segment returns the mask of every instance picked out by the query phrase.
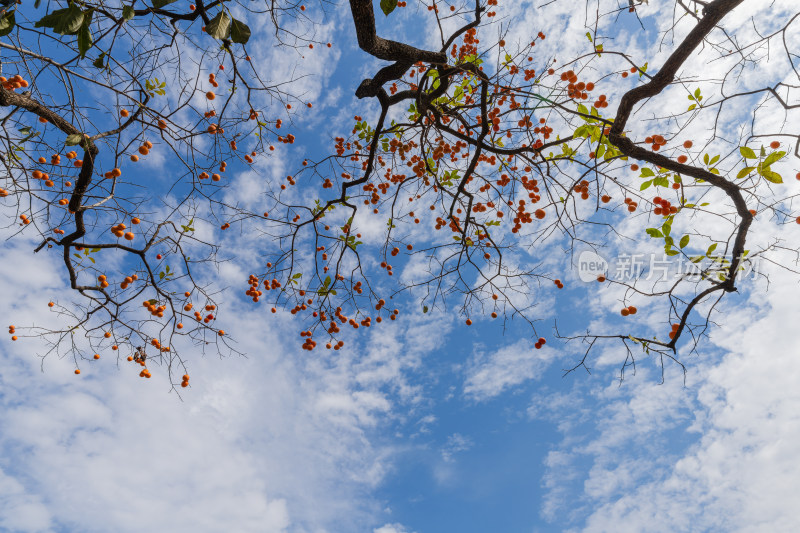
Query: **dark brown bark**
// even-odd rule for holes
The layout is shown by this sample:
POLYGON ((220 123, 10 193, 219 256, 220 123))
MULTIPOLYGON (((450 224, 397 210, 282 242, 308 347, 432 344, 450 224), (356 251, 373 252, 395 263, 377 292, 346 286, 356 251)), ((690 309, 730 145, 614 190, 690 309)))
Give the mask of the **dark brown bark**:
POLYGON ((378 95, 378 90, 387 82, 401 77, 415 62, 422 62, 434 64, 443 64, 447 62, 446 53, 423 50, 406 44, 381 38, 377 34, 372 0, 350 0, 350 6, 360 48, 376 58, 394 62, 394 64, 381 69, 374 78, 363 80, 356 92, 357 98, 373 97, 378 95))

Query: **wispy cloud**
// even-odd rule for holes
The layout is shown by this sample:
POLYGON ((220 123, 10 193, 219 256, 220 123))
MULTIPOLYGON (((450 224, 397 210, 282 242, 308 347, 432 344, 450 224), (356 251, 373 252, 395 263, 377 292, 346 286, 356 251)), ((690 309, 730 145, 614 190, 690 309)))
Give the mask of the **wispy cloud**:
POLYGON ((463 389, 465 396, 476 401, 484 401, 494 397, 515 386, 529 380, 539 379, 555 357, 555 352, 545 345, 542 349, 536 350, 530 341, 522 339, 513 344, 498 348, 488 354, 482 351, 477 351, 473 356, 467 366, 463 389))

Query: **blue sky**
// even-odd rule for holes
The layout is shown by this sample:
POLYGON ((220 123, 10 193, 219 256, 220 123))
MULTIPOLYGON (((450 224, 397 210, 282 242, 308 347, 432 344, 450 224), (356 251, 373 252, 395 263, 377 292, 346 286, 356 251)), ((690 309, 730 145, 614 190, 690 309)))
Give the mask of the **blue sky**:
MULTIPOLYGON (((180 397, 171 391, 165 369, 153 366, 153 379, 143 380, 109 351, 98 361, 80 361, 82 376, 74 376, 75 360, 48 354, 41 339, 0 340, 0 531, 213 531, 427 533, 431 532, 650 531, 788 531, 800 529, 795 501, 800 482, 797 454, 800 437, 800 405, 797 325, 800 315, 796 257, 776 247, 758 267, 770 277, 742 280, 740 292, 726 297, 713 315, 716 321, 696 352, 680 351, 688 374, 667 362, 663 382, 659 361, 637 353, 637 370, 618 380, 625 352, 619 343, 598 346, 583 369, 564 375, 582 356, 586 346, 556 339, 554 323, 564 335, 634 329, 652 336, 668 325, 666 304, 641 300, 635 321, 619 318, 621 290, 581 280, 564 241, 552 237, 512 257, 522 264, 535 262, 566 283, 563 292, 544 282, 525 297, 535 304, 536 335, 520 319, 505 323, 474 314, 469 328, 456 300, 423 314, 416 291, 397 296, 401 319, 351 336, 341 351, 301 351, 297 324, 287 312, 269 313, 270 302, 255 305, 242 297, 244 282, 272 243, 261 241, 253 251, 234 255, 256 242, 236 224, 226 233, 198 224, 198 230, 223 242, 222 256, 234 259, 200 275, 223 289, 218 298, 228 315, 223 326, 242 355, 184 349, 192 384, 180 397), (532 347, 538 335, 548 339, 541 351, 532 347)), ((295 86, 314 107, 293 117, 298 145, 279 148, 250 169, 232 163, 225 200, 255 204, 264 182, 275 185, 307 158, 323 157, 334 136, 348 134, 355 113, 374 123, 378 106, 354 99, 354 87, 381 64, 358 51, 346 5, 330 9, 315 38, 334 44, 305 54, 254 42, 251 47, 277 75, 306 75, 295 86)), ((0 251, 0 314, 18 326, 42 326, 62 319, 47 311, 48 300, 67 306, 71 296, 58 274, 63 268, 56 254, 31 253, 38 242, 30 233, 15 234, 14 209, 2 204, 4 246, 0 251)), ((498 9, 501 21, 481 31, 487 43, 502 31, 511 47, 543 29, 549 36, 536 47, 542 58, 577 56, 586 46, 583 5, 505 0, 498 9)), ((642 29, 625 16, 600 28, 607 49, 617 47, 656 70, 671 50, 669 39, 659 51, 652 44, 672 22, 672 5, 641 5, 642 29)), ((435 35, 425 9, 411 0, 387 22, 379 13, 379 34, 427 46, 435 35)), ((622 218, 619 239, 590 228, 587 234, 607 245, 600 253, 611 263, 624 254, 654 254, 660 247, 642 238, 645 220, 622 218)), ((155 213, 169 201, 171 162, 154 157, 130 172, 155 213)), ((792 0, 782 0, 768 8, 749 2, 725 22, 745 40, 751 38, 750 15, 766 33, 793 11, 792 0)), ((762 247, 777 241, 791 250, 799 240, 798 227, 766 212, 756 219, 749 242, 762 247)), ((711 100, 720 88, 704 81, 724 74, 729 65, 704 50, 687 63, 683 74, 711 100)), ((790 79, 788 65, 775 53, 742 73, 734 87, 748 89, 767 80, 790 79)), ((655 106, 638 108, 631 122, 632 135, 647 134, 663 106, 686 106, 685 94, 676 87, 655 106)), ((726 152, 751 118, 751 109, 737 108, 720 126, 725 135, 708 142, 707 151, 726 152)), ((419 268, 403 259, 394 264, 397 280, 413 280, 419 268)), ((368 248, 376 251, 380 232, 371 219, 363 221, 368 248)), ((709 132, 696 120, 685 134, 699 144, 709 132)), ((700 217, 691 224, 723 232, 730 226, 700 217)), ((626 86, 611 80, 605 90, 614 104, 626 86)), ((800 182, 788 179, 778 198, 800 193, 800 182)), ((784 131, 796 134, 797 115, 785 117, 784 131)), ((301 184, 299 195, 315 196, 313 185, 301 184)), ((795 160, 785 167, 788 176, 800 170, 795 160)), ((776 119, 756 116, 756 128, 776 119)), ((679 20, 678 37, 691 26, 679 20)))

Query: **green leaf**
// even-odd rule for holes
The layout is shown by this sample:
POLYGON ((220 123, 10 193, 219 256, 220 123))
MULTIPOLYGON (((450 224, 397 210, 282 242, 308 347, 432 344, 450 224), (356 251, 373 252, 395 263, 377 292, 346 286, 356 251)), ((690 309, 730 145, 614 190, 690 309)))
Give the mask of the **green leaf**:
POLYGON ((674 256, 679 254, 679 252, 671 248, 666 248, 665 246, 665 254, 668 256, 674 256))
POLYGON ((302 273, 297 273, 293 275, 292 279, 298 279, 302 277, 302 273))
POLYGON ((206 32, 212 37, 218 39, 222 39, 227 37, 230 31, 231 19, 225 11, 220 11, 206 26, 206 32))
POLYGON ((737 179, 740 179, 748 175, 754 171, 757 168, 752 166, 747 166, 749 167, 745 167, 738 172, 736 176, 737 179))
POLYGON ((380 5, 382 12, 387 16, 394 11, 398 4, 398 0, 381 0, 380 5))
POLYGON ((697 106, 696 104, 693 104, 689 106, 687 110, 690 111, 694 110, 697 106))
POLYGON ((94 67, 101 68, 101 69, 106 67, 104 60, 106 53, 102 52, 98 58, 92 63, 94 67))
POLYGON ((772 171, 768 169, 762 169, 760 173, 765 179, 775 184, 779 184, 783 183, 781 175, 772 171))
POLYGON ((62 35, 70 35, 76 33, 80 28, 83 23, 84 13, 73 3, 67 8, 54 11, 50 14, 45 16, 35 23, 35 27, 48 27, 53 29, 53 31, 62 35))
POLYGON ((251 31, 249 27, 245 23, 238 20, 234 18, 231 24, 231 38, 234 43, 243 44, 247 43, 251 35, 251 31))
POLYGON ((652 185, 653 181, 654 180, 649 180, 644 182, 643 182, 640 187, 640 191, 642 191, 648 188, 652 185))
POLYGON ((762 164, 762 168, 766 168, 786 155, 786 152, 782 151, 772 153, 766 158, 762 164))
POLYGON ((714 252, 714 251, 717 247, 717 243, 714 243, 707 249, 706 256, 710 256, 710 254, 714 252))
POLYGON ((423 313, 427 313, 429 309, 427 305, 423 306, 423 313))
POLYGON ((165 277, 165 273, 163 271, 159 273, 159 278, 161 281, 165 277))
POLYGON ((713 157, 708 164, 711 165, 712 165, 715 163, 720 159, 720 155, 717 155, 713 157))
POLYGON ((649 168, 645 167, 641 169, 641 172, 640 177, 650 177, 655 176, 655 173, 649 168))
POLYGON ((684 235, 681 239, 679 243, 679 247, 682 249, 686 247, 688 244, 690 240, 690 236, 688 235, 684 235))
POLYGON ((745 146, 741 146, 739 150, 742 156, 747 159, 757 159, 757 157, 755 153, 751 148, 745 146))
POLYGON ((661 176, 659 176, 653 180, 653 183, 658 186, 665 187, 669 187, 670 183, 667 177, 661 176))
POLYGON ((174 2, 178 0, 153 0, 153 4, 154 8, 159 9, 164 7, 174 2))
POLYGON ((654 238, 663 238, 663 233, 662 235, 661 231, 656 228, 646 228, 646 233, 650 236, 654 238))
POLYGON ((91 32, 88 23, 82 25, 77 35, 77 41, 79 53, 81 58, 85 58, 87 52, 92 46, 93 40, 91 32))
POLYGON ((132 5, 131 6, 125 5, 123 8, 122 13, 122 17, 124 21, 128 21, 133 19, 135 15, 135 13, 134 9, 132 5))
POLYGON ((603 155, 605 152, 605 145, 601 145, 597 148, 596 153, 596 158, 598 159, 603 156, 603 155))
POLYGON ((83 139, 83 135, 79 134, 71 134, 67 136, 65 143, 66 146, 70 146, 79 145, 83 139))
POLYGON ((11 11, 4 14, 0 19, 0 37, 8 35, 13 29, 15 25, 15 11, 11 11))

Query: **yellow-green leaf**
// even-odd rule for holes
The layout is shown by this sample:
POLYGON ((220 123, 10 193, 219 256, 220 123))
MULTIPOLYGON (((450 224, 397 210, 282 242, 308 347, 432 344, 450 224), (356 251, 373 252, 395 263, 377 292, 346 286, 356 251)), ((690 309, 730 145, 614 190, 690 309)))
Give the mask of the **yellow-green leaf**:
POLYGON ((755 153, 751 148, 745 146, 741 146, 739 150, 742 156, 747 159, 756 159, 757 157, 755 153))

